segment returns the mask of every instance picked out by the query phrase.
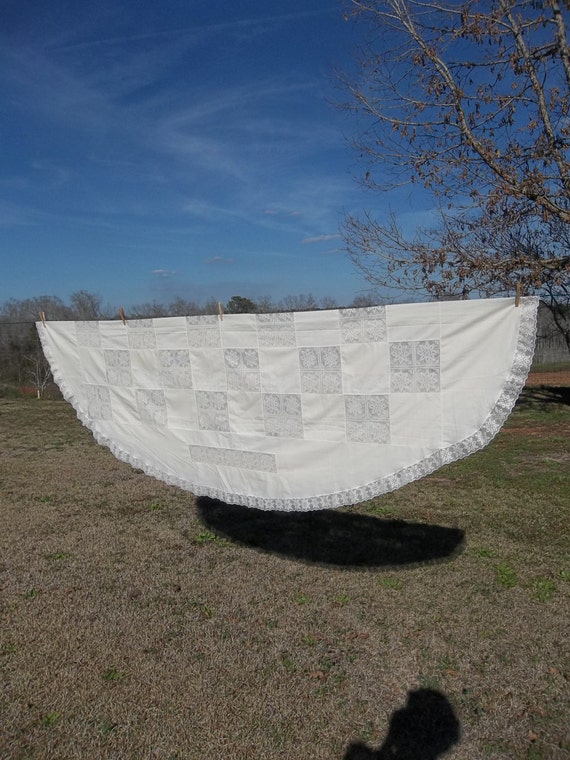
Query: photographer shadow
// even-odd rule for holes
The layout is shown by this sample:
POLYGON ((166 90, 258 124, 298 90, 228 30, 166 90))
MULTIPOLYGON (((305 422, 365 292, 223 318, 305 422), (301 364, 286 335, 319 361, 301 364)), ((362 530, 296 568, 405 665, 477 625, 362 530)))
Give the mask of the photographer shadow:
POLYGON ((311 563, 355 568, 376 567, 393 567, 434 562, 452 558, 463 548, 464 533, 461 529, 389 519, 383 519, 367 515, 329 510, 309 512, 274 512, 227 504, 207 497, 198 497, 197 502, 200 519, 209 530, 235 542, 266 552, 311 563))
POLYGON ((391 718, 388 734, 383 744, 378 750, 374 750, 359 742, 351 744, 347 750, 343 760, 437 760, 460 740, 460 724, 451 705, 445 696, 436 690, 428 689, 421 689, 409 692, 405 707, 394 712, 391 718))

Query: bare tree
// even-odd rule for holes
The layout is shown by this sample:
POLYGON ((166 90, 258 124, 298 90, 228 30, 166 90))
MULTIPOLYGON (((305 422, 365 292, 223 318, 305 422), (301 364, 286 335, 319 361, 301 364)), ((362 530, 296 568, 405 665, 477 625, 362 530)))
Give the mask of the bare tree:
POLYGON ((22 387, 33 385, 39 399, 52 379, 49 365, 43 354, 34 323, 40 319, 40 312, 44 313, 47 320, 96 319, 101 317, 100 298, 84 290, 72 294, 69 307, 57 296, 41 296, 25 299, 11 299, 0 305, 0 384, 5 384, 10 387, 22 387))
POLYGON ((287 312, 292 311, 309 311, 318 309, 318 304, 312 293, 307 293, 309 294, 287 295, 278 302, 277 307, 279 310, 287 312))
POLYGON ((256 299, 257 313, 267 313, 274 312, 277 308, 271 297, 267 295, 263 295, 256 299))
POLYGON ((39 318, 39 313, 43 311, 48 319, 57 320, 64 320, 72 318, 71 313, 71 309, 57 296, 39 296, 34 298, 24 299, 11 299, 0 305, 0 321, 13 322, 37 321, 39 318))
POLYGON ((35 326, 30 322, 4 322, 0 319, 0 389, 4 384, 8 387, 20 387, 33 386, 39 399, 42 395, 52 378, 49 364, 44 356, 35 326))
POLYGON ((319 308, 326 310, 334 309, 338 308, 338 304, 335 298, 329 295, 325 295, 320 299, 319 304, 319 308))
POLYGON ((200 314, 201 312, 201 307, 194 301, 188 301, 181 297, 177 297, 168 305, 167 310, 168 316, 184 316, 200 314))
POLYGON ((76 320, 99 320, 102 316, 102 308, 101 306, 102 300, 100 296, 85 290, 80 290, 73 293, 70 298, 71 309, 76 320))
POLYGON ((157 318, 166 316, 168 312, 168 307, 161 303, 155 300, 151 302, 145 302, 141 304, 133 304, 128 311, 128 317, 135 319, 152 318, 157 318))
POLYGON ((25 358, 25 379, 31 382, 35 390, 38 399, 42 398, 47 387, 52 380, 52 375, 49 363, 44 356, 40 346, 38 345, 36 350, 28 354, 25 358))
POLYGON ((378 302, 378 298, 372 293, 361 293, 356 295, 352 301, 349 307, 355 308, 370 307, 376 305, 378 302))
POLYGON ((439 298, 450 293, 466 297, 473 290, 487 294, 512 292, 516 282, 564 305, 570 280, 570 249, 568 242, 570 219, 570 46, 567 35, 569 0, 490 0, 486 3, 445 0, 349 0, 349 14, 367 22, 367 40, 361 48, 361 78, 346 82, 350 95, 348 106, 363 118, 365 124, 357 145, 367 164, 364 183, 372 189, 386 191, 405 182, 420 183, 436 198, 439 212, 432 228, 419 229, 412 238, 404 235, 395 216, 383 223, 370 214, 347 217, 342 230, 350 257, 373 285, 431 294, 439 298))

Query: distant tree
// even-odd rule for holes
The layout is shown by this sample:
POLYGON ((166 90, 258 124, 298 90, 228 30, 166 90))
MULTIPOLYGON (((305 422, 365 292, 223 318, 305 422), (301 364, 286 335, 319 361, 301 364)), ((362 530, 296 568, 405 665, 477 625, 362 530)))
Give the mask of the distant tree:
POLYGON ((228 301, 225 307, 225 312, 229 314, 257 313, 257 305, 249 298, 237 295, 233 295, 228 301))
POLYGON ((393 289, 396 293, 423 292, 439 298, 455 293, 465 297, 472 291, 489 295, 512 293, 518 281, 526 292, 537 292, 554 308, 568 304, 570 292, 570 247, 568 243, 570 219, 570 44, 567 32, 569 4, 558 0, 490 0, 486 3, 445 0, 348 0, 349 14, 365 22, 367 39, 361 47, 361 78, 346 82, 352 100, 346 105, 364 119, 358 148, 367 165, 363 183, 389 200, 388 191, 407 182, 418 183, 431 192, 440 210, 434 224, 417 230, 415 236, 404 235, 396 217, 384 223, 371 214, 349 215, 342 228, 349 256, 373 285, 393 289))
POLYGON ((167 313, 170 316, 184 316, 195 315, 201 313, 201 308, 195 301, 188 301, 180 297, 178 297, 168 304, 167 313))
POLYGON ((168 312, 168 308, 163 304, 155 300, 151 302, 145 302, 141 304, 133 304, 128 310, 127 317, 134 319, 139 319, 158 318, 166 316, 168 312))
POLYGON ((85 290, 80 290, 73 293, 70 298, 71 309, 74 319, 81 321, 96 320, 100 319, 102 315, 101 302, 102 300, 100 296, 85 290))
POLYGON ((13 387, 33 385, 38 395, 42 394, 51 377, 49 366, 43 354, 34 322, 39 321, 41 312, 45 313, 46 319, 57 320, 66 320, 72 317, 71 309, 57 296, 39 296, 34 298, 24 299, 11 299, 0 305, 0 383, 13 387))
POLYGON ((45 389, 52 379, 49 364, 43 354, 35 325, 29 321, 25 322, 6 322, 0 321, 0 385, 15 387, 33 386, 36 391, 38 398, 42 396, 45 389))
POLYGON ((213 315, 219 313, 219 302, 211 296, 204 303, 201 307, 199 313, 207 315, 213 315))
POLYGON ((47 319, 56 320, 63 320, 70 319, 72 313, 70 307, 65 304, 59 297, 45 295, 27 299, 11 299, 0 305, 0 320, 10 322, 31 322, 39 320, 39 312, 44 312, 47 319))
POLYGON ((277 305, 280 310, 287 311, 308 311, 318 309, 318 304, 312 293, 307 293, 309 294, 288 295, 281 299, 277 305))
POLYGON ((26 354, 24 358, 25 367, 24 368, 24 379, 30 382, 34 388, 38 399, 42 398, 45 391, 48 386, 53 380, 50 366, 42 351, 41 346, 36 339, 33 346, 26 354))
POLYGON ((353 301, 351 302, 350 306, 354 308, 360 308, 373 306, 378 303, 378 297, 370 293, 363 293, 354 297, 353 301))
POLYGON ((323 296, 320 300, 320 305, 319 303, 321 309, 336 309, 338 305, 336 300, 331 296, 323 296))
POLYGON ((267 295, 261 297, 256 300, 257 312, 260 313, 269 313, 277 311, 277 307, 273 300, 267 295))

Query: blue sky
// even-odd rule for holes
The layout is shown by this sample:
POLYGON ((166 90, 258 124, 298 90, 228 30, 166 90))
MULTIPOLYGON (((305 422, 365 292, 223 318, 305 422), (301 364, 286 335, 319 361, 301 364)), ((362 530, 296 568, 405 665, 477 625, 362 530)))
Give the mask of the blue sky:
POLYGON ((333 78, 335 69, 350 70, 360 29, 344 19, 338 0, 114 0, 25 0, 3 0, 0 12, 0 302, 46 294, 67 298, 81 288, 101 295, 105 304, 127 306, 153 300, 167 302, 179 296, 201 302, 209 298, 225 301, 233 294, 278 300, 288 294, 312 293, 318 298, 329 295, 343 305, 367 286, 343 254, 338 226, 345 211, 388 206, 388 200, 366 194, 354 180, 359 168, 349 141, 357 125, 330 103, 343 97, 333 78))

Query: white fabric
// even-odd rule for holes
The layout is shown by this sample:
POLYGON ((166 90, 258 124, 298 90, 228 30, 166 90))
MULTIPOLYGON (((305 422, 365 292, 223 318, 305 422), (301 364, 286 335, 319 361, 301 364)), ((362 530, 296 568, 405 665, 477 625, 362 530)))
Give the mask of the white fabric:
POLYGON ((483 447, 494 437, 509 414, 526 380, 534 349, 538 298, 523 298, 518 308, 513 299, 444 302, 277 314, 180 317, 121 321, 37 323, 37 328, 55 379, 83 423, 120 459, 164 481, 196 493, 251 507, 279 510, 312 510, 356 503, 400 487, 483 447))

